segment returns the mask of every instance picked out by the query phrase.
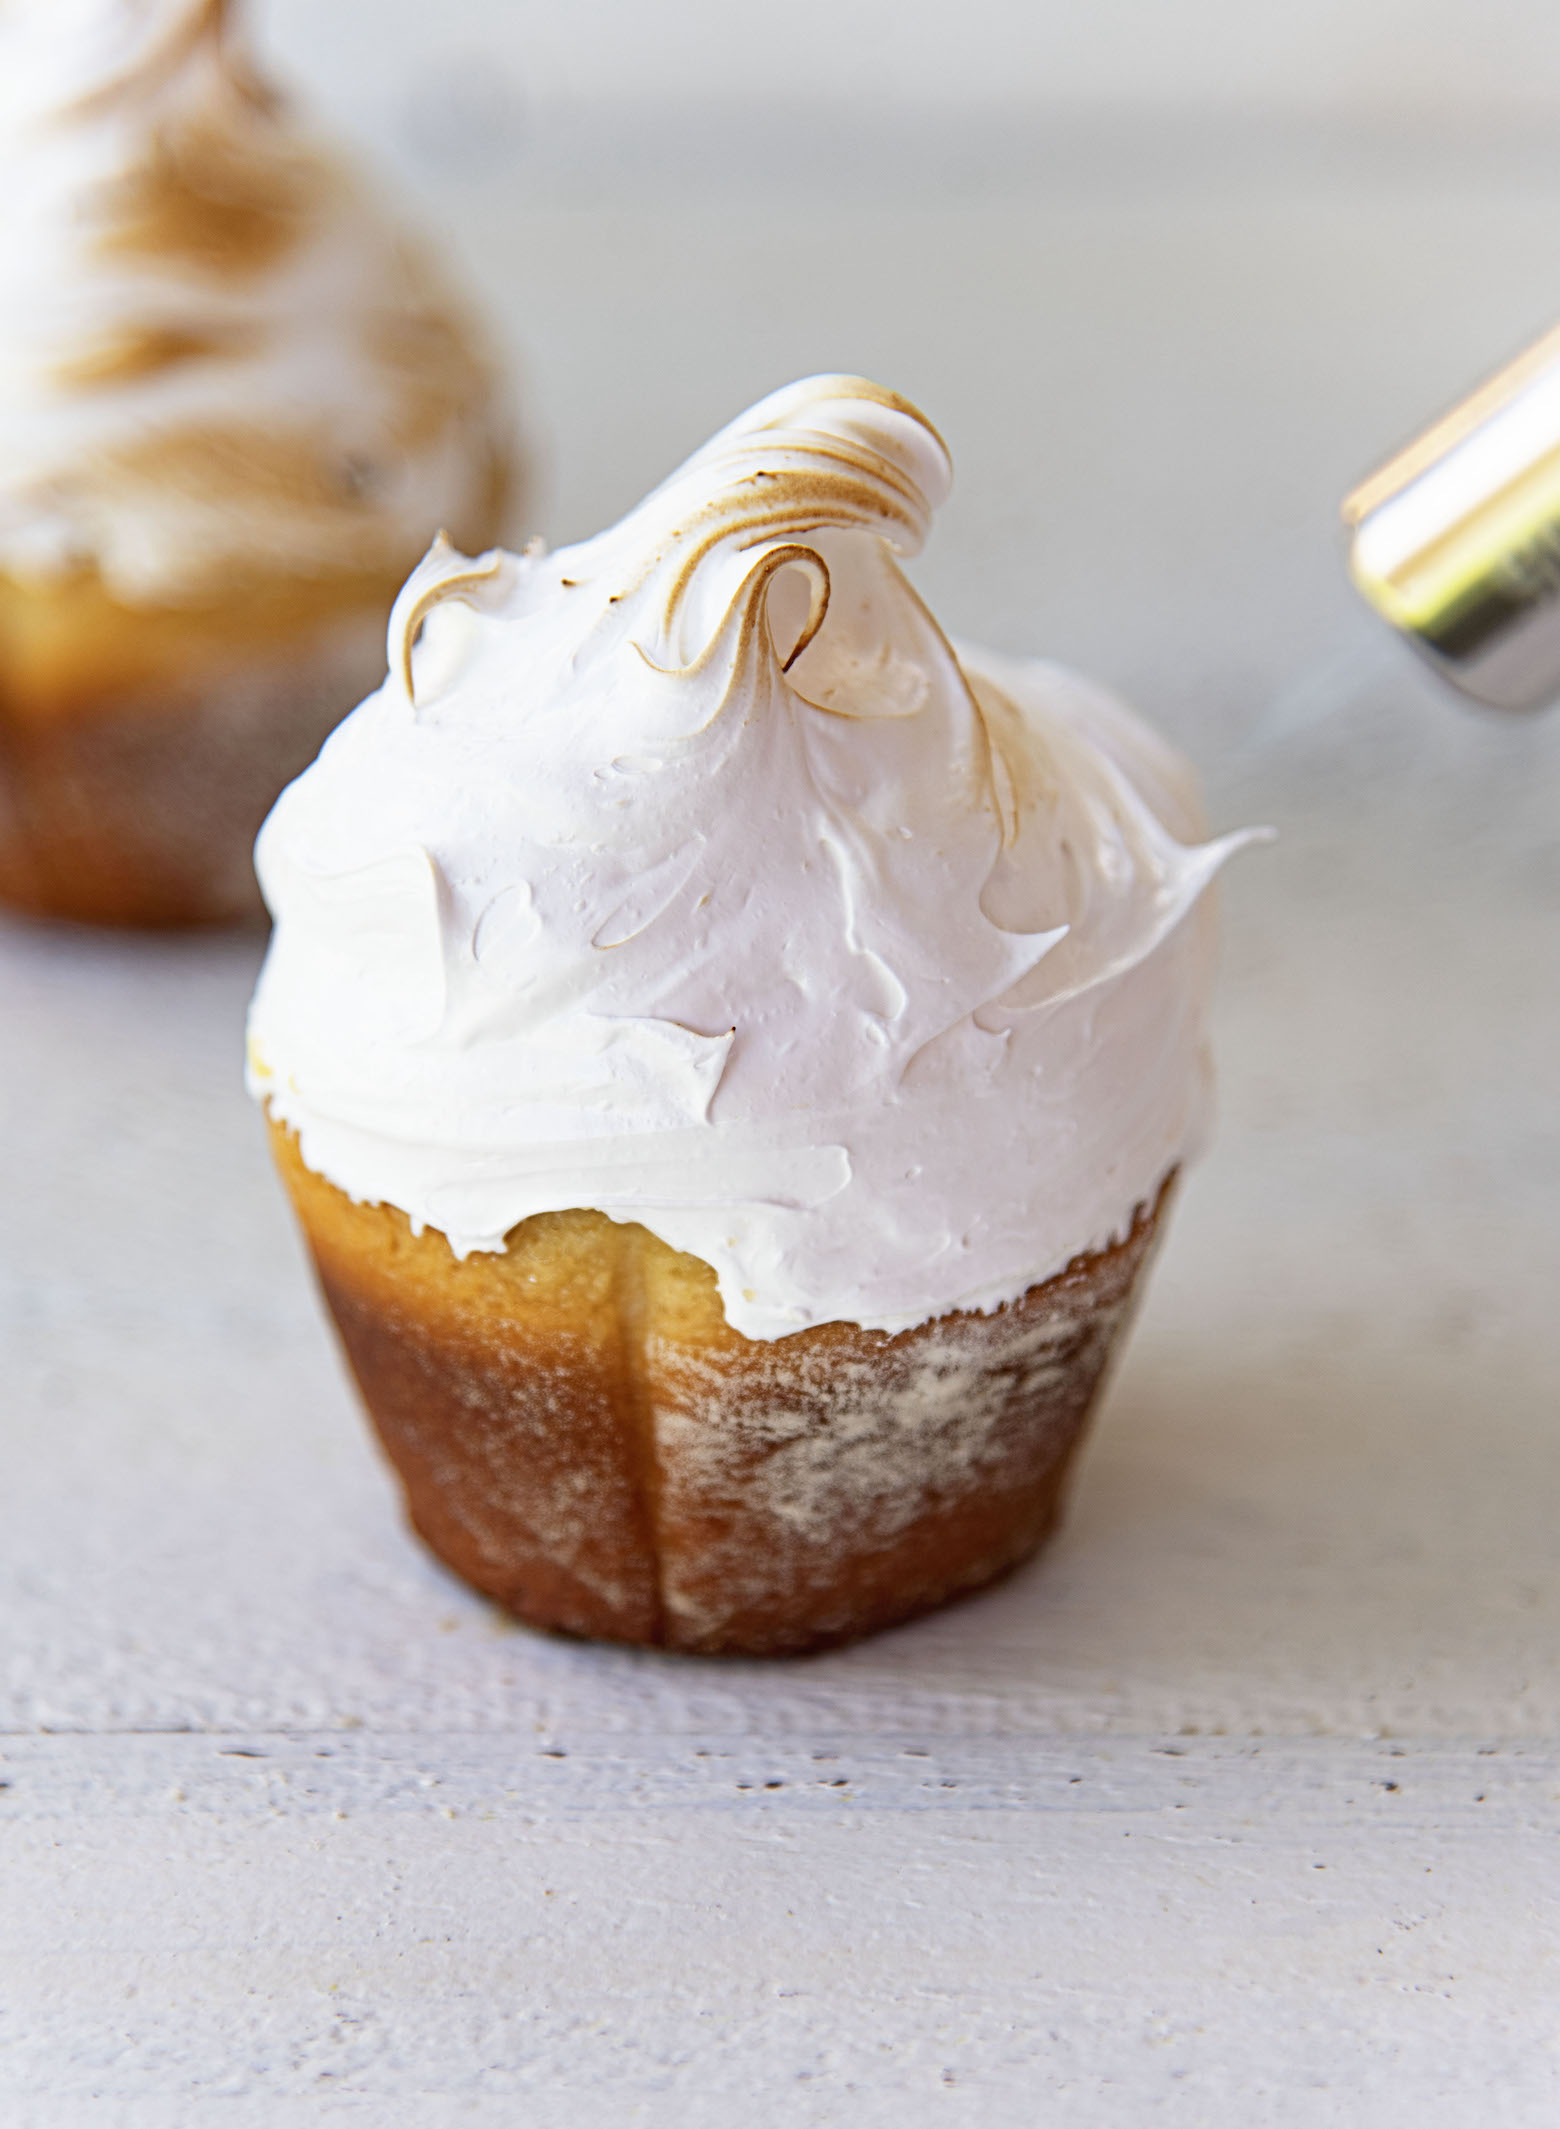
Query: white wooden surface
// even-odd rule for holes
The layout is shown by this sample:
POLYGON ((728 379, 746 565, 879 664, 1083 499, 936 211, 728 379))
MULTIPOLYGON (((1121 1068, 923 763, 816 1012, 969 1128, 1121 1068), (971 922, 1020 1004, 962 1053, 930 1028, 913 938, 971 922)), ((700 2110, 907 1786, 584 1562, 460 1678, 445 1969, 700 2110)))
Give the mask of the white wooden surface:
POLYGON ((746 398, 808 367, 863 367, 921 397, 952 439, 962 483, 919 578, 952 626, 1080 659, 1129 689, 1200 754, 1221 820, 1274 818, 1285 839, 1229 876, 1221 1137, 1191 1184, 1060 1541, 1038 1567, 958 1611, 832 1657, 774 1668, 677 1662, 542 1641, 495 1618, 406 1538, 333 1356, 236 1075, 256 939, 140 941, 0 927, 0 1326, 0 2120, 19 2129, 168 2125, 855 2124, 1550 2124, 1560 2103, 1558 1378, 1560 719, 1505 726, 1461 717, 1380 646, 1341 583, 1331 513, 1347 480, 1551 311, 1560 160, 1433 168, 1197 141, 1138 160, 1100 141, 1072 173, 999 157, 937 187, 843 168, 831 136, 787 192, 699 172, 577 196, 525 158, 423 178, 522 351, 560 535, 599 523, 746 398))

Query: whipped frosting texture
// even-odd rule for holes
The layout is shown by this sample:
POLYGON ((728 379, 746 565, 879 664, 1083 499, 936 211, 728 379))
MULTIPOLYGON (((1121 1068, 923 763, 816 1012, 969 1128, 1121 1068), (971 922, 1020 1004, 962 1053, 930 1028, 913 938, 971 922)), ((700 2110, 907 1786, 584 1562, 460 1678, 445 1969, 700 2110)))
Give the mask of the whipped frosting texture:
POLYGON ((300 130, 277 95, 247 67, 224 0, 0 0, 0 568, 24 580, 49 580, 94 565, 114 597, 129 605, 200 603, 252 572, 404 574, 439 524, 489 538, 507 442, 490 366, 432 262, 383 215, 362 186, 300 130))
POLYGON ((1213 939, 1206 887, 1240 837, 1202 844, 1188 770, 1110 697, 1059 669, 950 646, 901 573, 951 479, 944 445, 913 407, 862 379, 820 376, 779 391, 726 428, 611 531, 568 549, 466 558, 440 542, 408 581, 390 621, 389 675, 275 806, 256 853, 276 929, 251 1016, 250 1086, 300 1138, 303 1159, 356 1199, 393 1203, 465 1252, 495 1249, 527 1214, 584 1205, 645 1226, 715 1267, 728 1320, 762 1339, 835 1318, 893 1331, 957 1307, 992 1308, 1120 1234, 1194 1140, 1205 1089, 1203 1030, 1213 939))

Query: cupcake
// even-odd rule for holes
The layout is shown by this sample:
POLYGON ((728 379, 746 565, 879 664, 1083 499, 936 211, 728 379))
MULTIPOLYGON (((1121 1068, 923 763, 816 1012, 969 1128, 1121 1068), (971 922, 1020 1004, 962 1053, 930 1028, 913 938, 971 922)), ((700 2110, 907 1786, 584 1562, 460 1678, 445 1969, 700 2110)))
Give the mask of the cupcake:
POLYGON ((1109 696, 1058 669, 952 646, 901 575, 951 477, 944 444, 912 405, 863 379, 821 376, 779 391, 721 432, 614 529, 574 547, 467 558, 440 542, 407 582, 389 622, 389 675, 275 806, 256 857, 276 928, 250 1017, 249 1073, 345 1350, 423 1538, 461 1575, 527 1621, 572 1633, 707 1653, 796 1651, 857 1637, 987 1583, 1032 1553, 1056 1520, 1068 1469, 1202 1116, 1213 926, 1206 888, 1239 837, 1203 843, 1187 768, 1109 696))
POLYGON ((15 0, 0 18, 0 502, 0 898, 29 910, 100 922, 176 925, 258 912, 249 849, 271 801, 378 675, 385 616, 399 586, 437 528, 479 546, 501 533, 509 449, 493 373, 480 341, 433 266, 344 169, 310 142, 236 49, 224 0, 15 0))

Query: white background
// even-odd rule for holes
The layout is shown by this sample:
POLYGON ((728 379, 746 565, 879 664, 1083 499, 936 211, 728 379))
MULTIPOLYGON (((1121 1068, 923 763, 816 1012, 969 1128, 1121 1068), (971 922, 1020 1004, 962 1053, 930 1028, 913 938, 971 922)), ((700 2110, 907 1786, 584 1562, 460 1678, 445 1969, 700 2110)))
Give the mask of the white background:
POLYGON ((1379 112, 1513 111, 1552 114, 1560 98, 1560 18, 1540 0, 1252 0, 873 0, 792 0, 784 7, 744 0, 443 0, 435 10, 424 0, 272 0, 265 16, 276 46, 347 98, 379 96, 388 85, 410 86, 431 52, 498 55, 535 100, 635 104, 673 99, 841 100, 977 109, 1001 106, 1379 112))

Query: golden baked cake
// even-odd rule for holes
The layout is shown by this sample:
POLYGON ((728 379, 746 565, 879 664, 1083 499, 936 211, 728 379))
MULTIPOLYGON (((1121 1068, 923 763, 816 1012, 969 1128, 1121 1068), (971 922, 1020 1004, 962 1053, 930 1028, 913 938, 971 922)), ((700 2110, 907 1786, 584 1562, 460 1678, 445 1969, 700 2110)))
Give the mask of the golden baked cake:
POLYGON ((183 925, 259 911, 249 860, 254 833, 276 794, 380 671, 385 616, 397 589, 437 528, 478 546, 501 533, 511 458, 502 395, 481 339, 431 258, 384 216, 352 173, 315 145, 246 60, 225 0, 12 0, 0 20, 0 576, 0 898, 25 909, 100 922, 183 925))
POLYGON ((538 1626, 701 1653, 780 1653, 838 1642, 925 1610, 1008 1570, 1042 1541, 1203 1111, 1214 874, 1241 837, 1205 843, 1186 767, 1112 699, 1062 670, 951 645, 901 575, 951 477, 942 441, 909 403, 861 379, 823 376, 780 391, 729 426, 609 533, 560 551, 466 557, 440 542, 405 586, 390 622, 389 675, 276 805, 256 854, 276 929, 250 1018, 249 1074, 346 1352, 422 1536, 459 1574, 538 1626))

